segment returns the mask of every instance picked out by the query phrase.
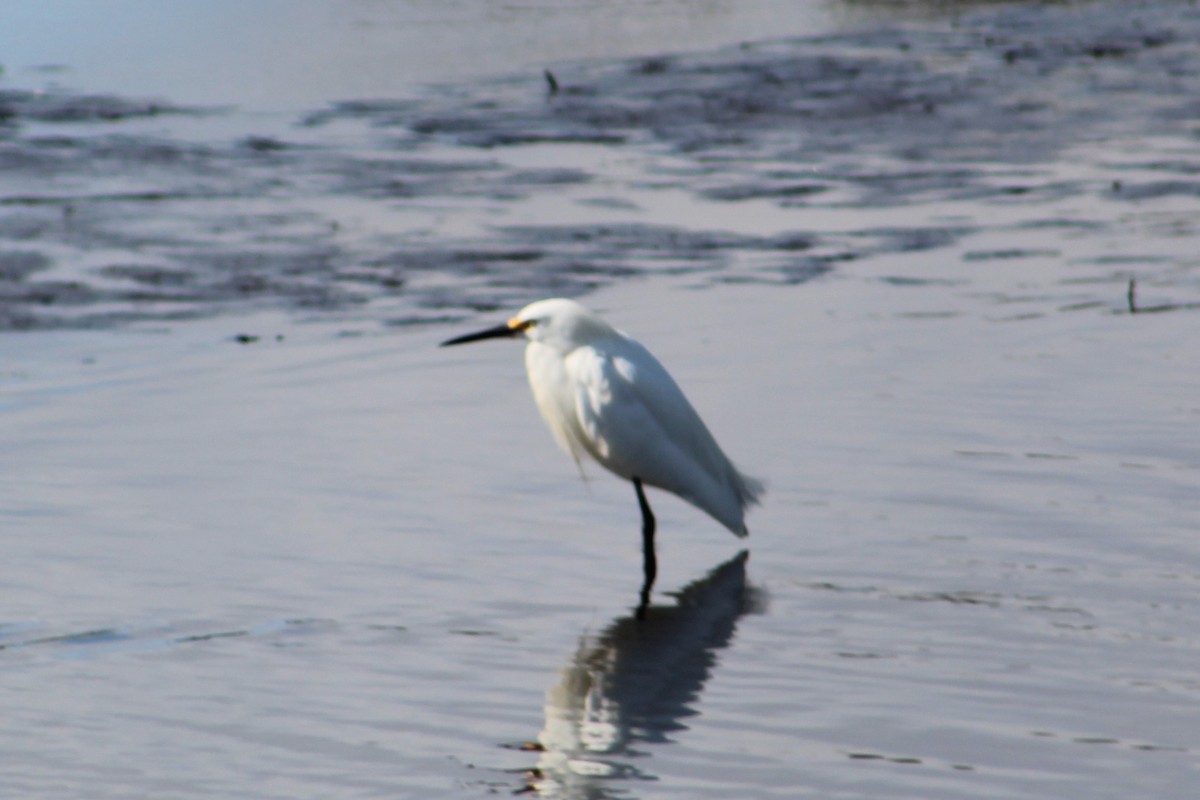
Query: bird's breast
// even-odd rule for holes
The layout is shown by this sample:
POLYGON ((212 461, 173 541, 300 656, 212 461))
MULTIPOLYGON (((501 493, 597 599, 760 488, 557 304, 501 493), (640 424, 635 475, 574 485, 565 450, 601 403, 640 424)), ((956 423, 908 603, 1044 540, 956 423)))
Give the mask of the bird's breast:
POLYGON ((542 417, 560 446, 578 460, 583 451, 575 409, 574 392, 564 357, 556 349, 535 341, 527 345, 525 357, 528 381, 536 404, 542 417))

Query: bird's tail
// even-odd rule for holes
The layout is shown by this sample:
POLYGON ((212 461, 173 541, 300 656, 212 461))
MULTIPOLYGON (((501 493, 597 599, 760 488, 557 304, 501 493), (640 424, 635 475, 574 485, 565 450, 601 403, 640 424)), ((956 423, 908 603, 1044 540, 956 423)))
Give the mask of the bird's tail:
MULTIPOLYGON (((746 475, 733 467, 732 472, 732 485, 737 495, 740 507, 743 511, 749 506, 758 504, 766 491, 766 485, 762 480, 746 475)), ((743 524, 740 531, 734 531, 738 536, 743 538, 747 536, 749 532, 747 527, 743 524)))

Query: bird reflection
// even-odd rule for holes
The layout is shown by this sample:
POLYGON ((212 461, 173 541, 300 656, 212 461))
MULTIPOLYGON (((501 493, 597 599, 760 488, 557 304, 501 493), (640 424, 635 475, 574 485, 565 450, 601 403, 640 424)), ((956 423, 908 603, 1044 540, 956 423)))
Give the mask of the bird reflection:
POLYGON ((525 791, 539 796, 589 800, 611 797, 618 790, 610 783, 615 779, 654 779, 633 763, 648 754, 635 749, 637 743, 669 742, 672 732, 686 729, 683 719, 695 715, 694 704, 716 661, 716 653, 729 643, 740 615, 762 610, 766 596, 745 584, 745 566, 749 555, 744 551, 676 594, 676 604, 642 606, 635 615, 620 617, 599 634, 584 634, 558 685, 548 691, 545 725, 535 746, 542 754, 525 791))

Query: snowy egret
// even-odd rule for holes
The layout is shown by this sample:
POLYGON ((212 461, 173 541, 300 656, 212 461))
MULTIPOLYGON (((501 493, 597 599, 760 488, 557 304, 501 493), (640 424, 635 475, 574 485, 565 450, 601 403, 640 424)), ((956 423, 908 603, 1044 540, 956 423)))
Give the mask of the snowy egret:
POLYGON ((643 519, 644 582, 641 608, 646 606, 657 568, 654 546, 656 522, 642 486, 654 486, 673 493, 709 514, 740 538, 748 534, 744 519, 746 507, 757 502, 763 492, 763 483, 740 472, 723 453, 714 438, 669 373, 646 348, 576 302, 566 299, 545 299, 528 305, 506 323, 444 341, 442 347, 493 338, 511 338, 523 335, 528 340, 525 357, 528 380, 541 415, 557 441, 582 468, 581 457, 586 454, 614 474, 633 483, 643 519))

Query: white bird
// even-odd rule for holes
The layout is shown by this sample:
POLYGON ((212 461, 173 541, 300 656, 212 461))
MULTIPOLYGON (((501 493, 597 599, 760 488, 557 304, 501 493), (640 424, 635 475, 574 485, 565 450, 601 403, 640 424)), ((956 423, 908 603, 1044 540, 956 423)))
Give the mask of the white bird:
POLYGON ((510 338, 524 335, 528 341, 525 357, 528 380, 541 415, 561 447, 579 463, 585 454, 614 474, 633 483, 643 518, 644 581, 641 610, 645 609, 656 572, 654 545, 655 520, 642 485, 658 487, 677 495, 710 515, 740 538, 748 534, 744 519, 747 506, 757 503, 764 490, 763 483, 740 472, 727 457, 672 377, 646 348, 581 305, 569 299, 545 299, 526 306, 507 323, 447 340, 441 346, 457 345, 491 338, 510 338))

